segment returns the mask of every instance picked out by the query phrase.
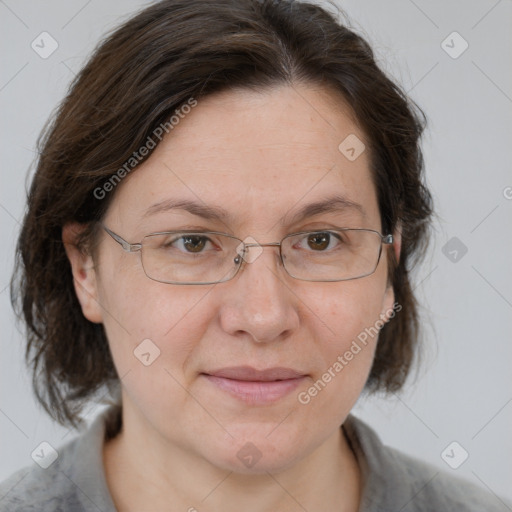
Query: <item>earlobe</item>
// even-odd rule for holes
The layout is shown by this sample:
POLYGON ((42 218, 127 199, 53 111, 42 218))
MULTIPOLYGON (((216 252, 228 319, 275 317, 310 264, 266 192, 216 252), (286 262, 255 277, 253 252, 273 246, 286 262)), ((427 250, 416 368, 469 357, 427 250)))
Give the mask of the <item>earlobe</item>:
POLYGON ((78 247, 76 242, 80 233, 85 227, 78 223, 67 223, 62 230, 62 238, 67 256, 71 266, 75 291, 85 317, 90 321, 96 323, 102 323, 102 310, 99 303, 97 277, 92 256, 78 247))

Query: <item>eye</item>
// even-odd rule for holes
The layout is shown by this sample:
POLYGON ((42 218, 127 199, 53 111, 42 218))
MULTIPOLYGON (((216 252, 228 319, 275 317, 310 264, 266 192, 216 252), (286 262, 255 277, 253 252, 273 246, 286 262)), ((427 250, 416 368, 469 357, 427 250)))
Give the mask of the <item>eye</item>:
POLYGON ((183 252, 189 253, 193 253, 197 254, 203 252, 208 243, 213 243, 208 237, 196 234, 187 234, 172 239, 168 239, 162 244, 162 248, 167 249, 173 248, 177 248, 183 252))
POLYGON ((301 248, 306 248, 302 245, 305 240, 308 248, 316 252, 326 252, 340 245, 342 239, 340 235, 336 233, 328 231, 321 232, 317 232, 309 233, 305 236, 304 236, 300 242, 301 248))

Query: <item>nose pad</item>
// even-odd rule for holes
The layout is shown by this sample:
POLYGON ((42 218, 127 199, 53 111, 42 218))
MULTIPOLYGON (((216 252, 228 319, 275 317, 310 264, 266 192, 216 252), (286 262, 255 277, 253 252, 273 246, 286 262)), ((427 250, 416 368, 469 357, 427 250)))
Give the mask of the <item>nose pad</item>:
POLYGON ((244 262, 248 263, 252 263, 258 259, 261 255, 265 246, 275 247, 279 250, 276 255, 281 265, 283 266, 283 261, 281 257, 280 244, 281 243, 277 242, 262 244, 258 243, 252 236, 247 236, 236 248, 237 255, 234 259, 234 264, 239 265, 244 262))
POLYGON ((250 263, 254 262, 263 252, 262 246, 252 237, 248 236, 237 246, 236 251, 237 253, 245 262, 250 263), (253 250, 249 250, 250 247, 253 250))

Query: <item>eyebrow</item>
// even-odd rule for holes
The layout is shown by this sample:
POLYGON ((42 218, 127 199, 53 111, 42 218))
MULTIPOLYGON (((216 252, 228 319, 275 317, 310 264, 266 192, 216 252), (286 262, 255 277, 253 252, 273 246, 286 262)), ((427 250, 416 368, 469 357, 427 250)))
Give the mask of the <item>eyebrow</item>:
MULTIPOLYGON (((223 208, 218 206, 209 205, 191 200, 179 199, 167 199, 149 207, 144 214, 144 218, 159 213, 174 210, 183 210, 201 218, 230 224, 234 223, 235 217, 223 208)), ((319 201, 314 202, 306 205, 293 214, 289 221, 290 224, 296 223, 306 218, 318 215, 324 213, 339 213, 347 211, 353 211, 359 213, 363 219, 367 217, 364 208, 360 204, 350 200, 342 195, 334 195, 319 201)), ((285 219, 288 214, 281 219, 281 225, 285 224, 285 219)))
POLYGON ((351 211, 359 213, 362 218, 366 219, 366 212, 362 205, 351 200, 341 195, 334 195, 325 199, 305 205, 293 215, 289 221, 290 224, 296 223, 306 218, 325 213, 339 213, 347 211, 351 211))

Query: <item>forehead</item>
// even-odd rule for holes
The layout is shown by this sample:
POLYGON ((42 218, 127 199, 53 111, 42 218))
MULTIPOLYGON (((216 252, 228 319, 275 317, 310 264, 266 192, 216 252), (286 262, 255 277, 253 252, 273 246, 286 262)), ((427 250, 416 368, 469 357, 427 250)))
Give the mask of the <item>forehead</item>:
POLYGON ((351 111, 341 97, 329 90, 317 86, 296 85, 278 87, 259 92, 244 90, 232 90, 209 96, 199 101, 197 106, 179 122, 157 147, 149 159, 137 168, 119 185, 108 215, 116 216, 122 224, 148 225, 149 219, 208 214, 213 221, 226 222, 234 229, 248 223, 259 227, 290 223, 308 215, 316 215, 330 209, 323 206, 327 198, 332 198, 339 211, 362 223, 379 220, 374 187, 370 174, 368 151, 364 151, 354 160, 338 147, 346 140, 359 142, 358 153, 364 146, 365 136, 354 121, 351 111), (187 203, 191 208, 171 208, 179 203, 187 203))

